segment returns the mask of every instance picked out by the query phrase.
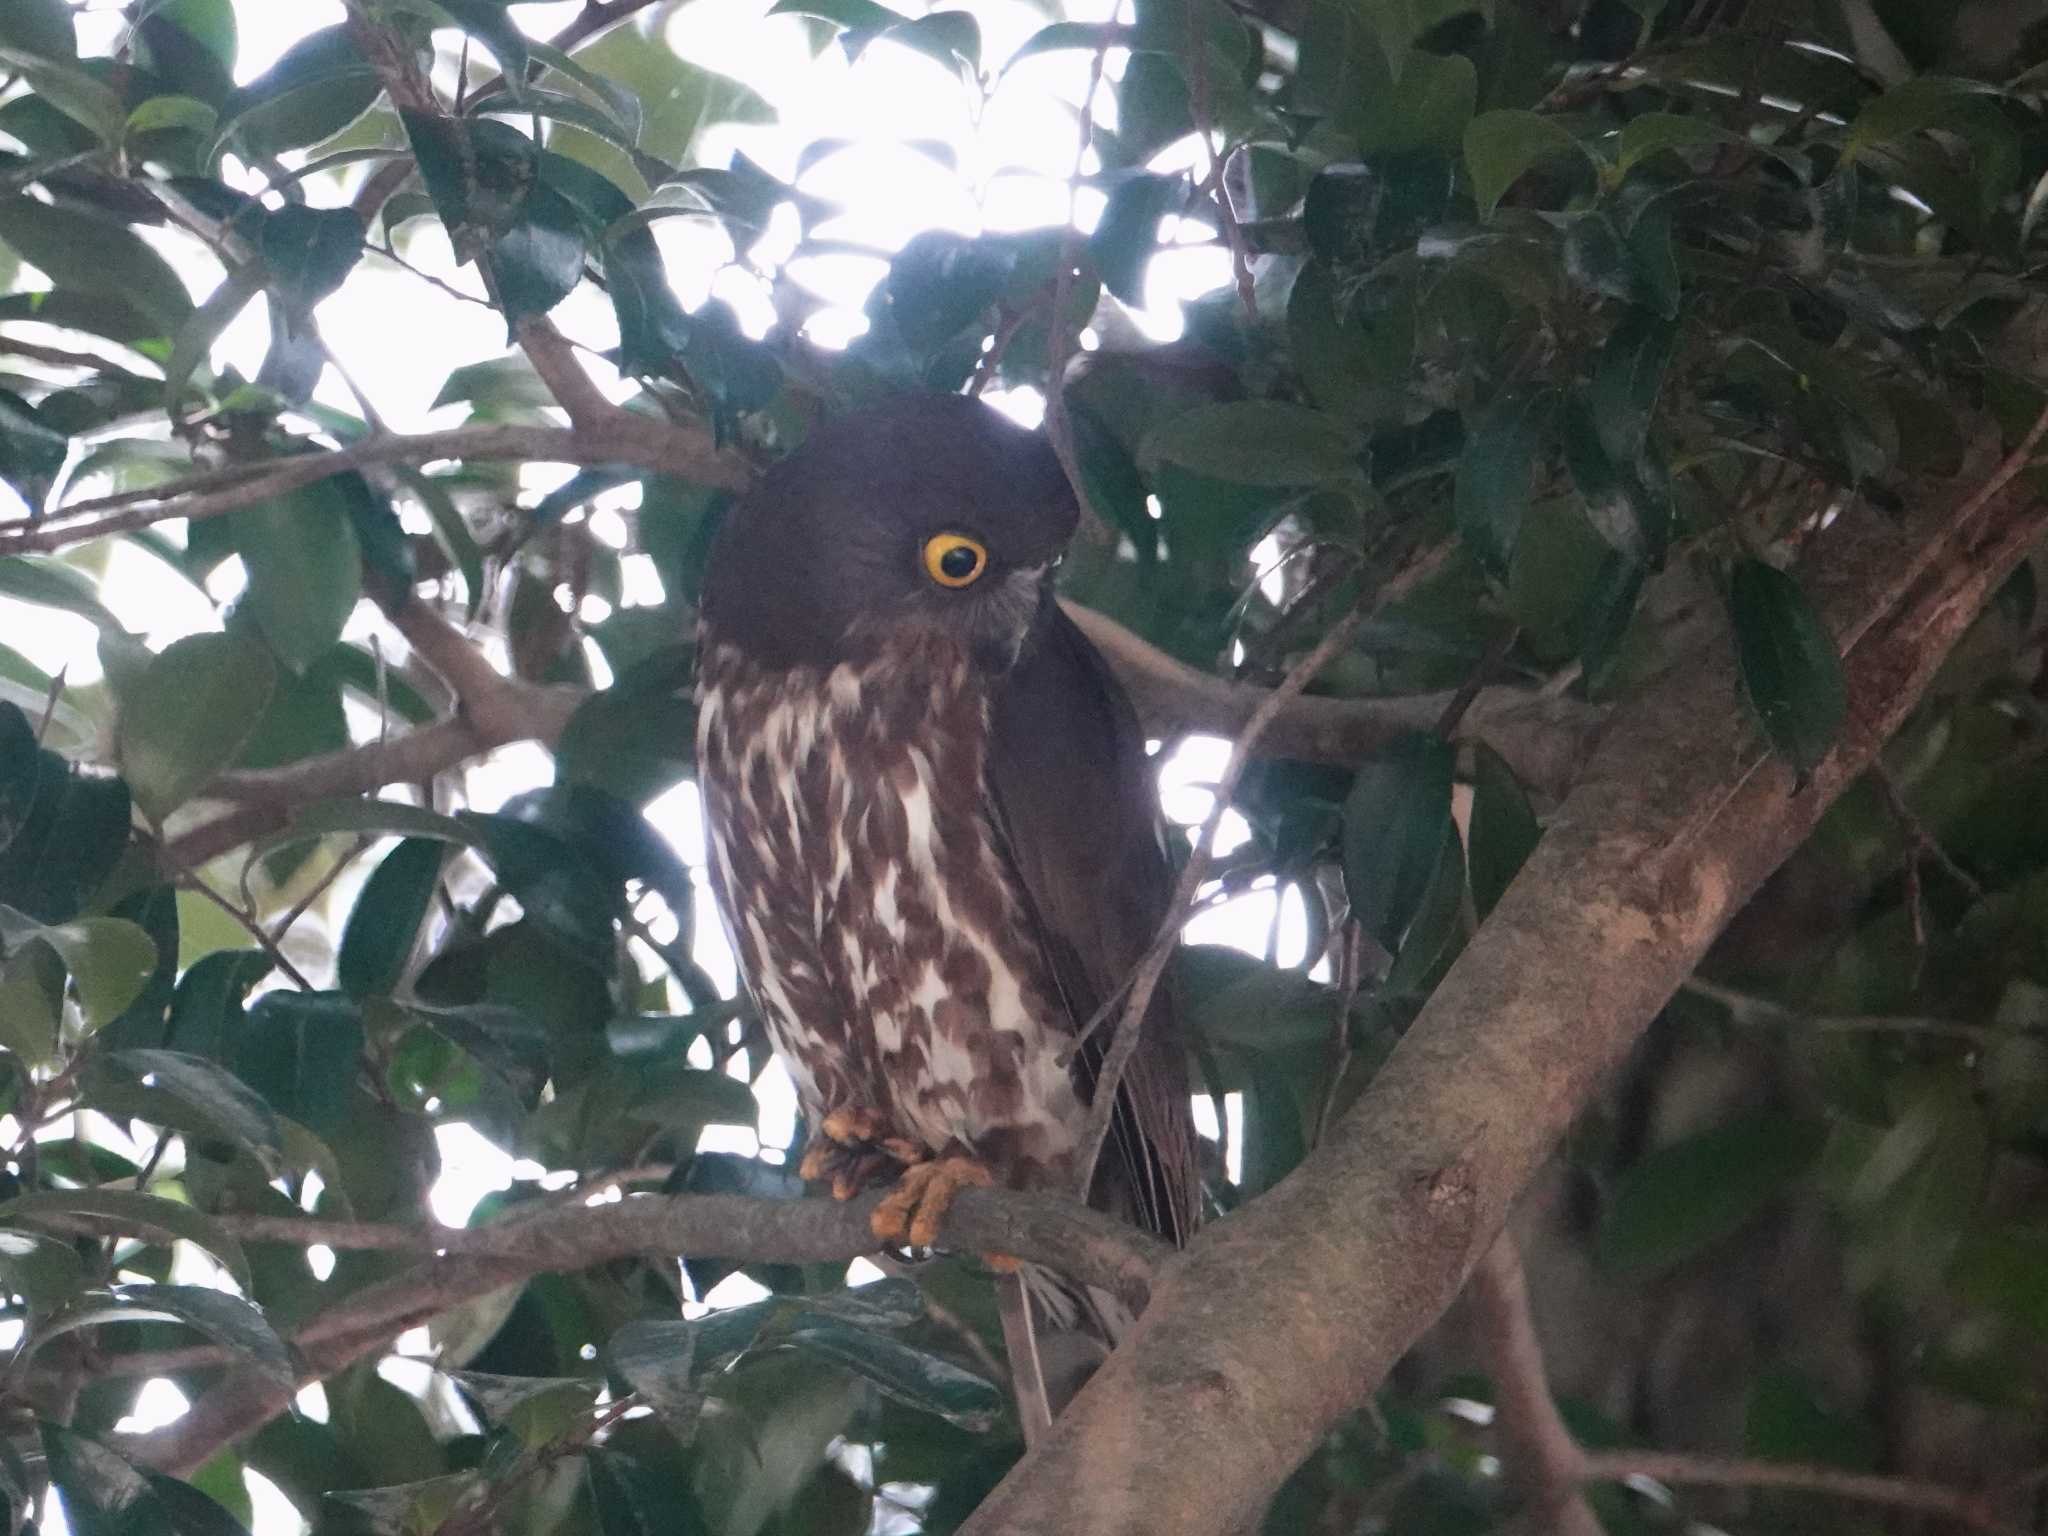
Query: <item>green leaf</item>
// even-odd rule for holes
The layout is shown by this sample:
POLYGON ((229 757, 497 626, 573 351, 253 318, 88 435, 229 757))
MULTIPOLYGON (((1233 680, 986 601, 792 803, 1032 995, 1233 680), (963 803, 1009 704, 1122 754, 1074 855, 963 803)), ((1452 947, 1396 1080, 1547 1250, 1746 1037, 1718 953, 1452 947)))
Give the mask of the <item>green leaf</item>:
POLYGON ((1202 406, 1173 417, 1148 433, 1141 446, 1140 461, 1148 471, 1168 463, 1233 484, 1282 487, 1301 486, 1359 475, 1359 435, 1329 415, 1304 407, 1275 401, 1244 401, 1202 406))
POLYGON ((214 108, 204 101, 181 95, 166 95, 148 98, 127 115, 122 137, 163 132, 187 132, 210 141, 214 133, 217 116, 214 108))
POLYGON ((1603 560, 1581 617, 1580 661, 1590 688, 1597 690, 1604 681, 1618 653, 1635 612, 1649 566, 1618 551, 1610 550, 1603 560))
POLYGON ((1935 127, 1967 127, 1980 120, 1979 113, 2005 96, 2001 88, 1979 81, 1952 77, 1924 76, 1900 82, 1866 105, 1852 123, 1843 145, 1843 160, 1854 161, 1871 148, 1935 127))
POLYGON ((1563 419, 1564 460, 1585 507, 1587 518, 1612 548, 1635 564, 1654 564, 1661 560, 1668 542, 1671 510, 1668 494, 1662 495, 1641 475, 1642 464, 1617 463, 1610 454, 1599 415, 1587 395, 1574 393, 1566 402, 1563 419))
POLYGON ((297 1370, 289 1350, 263 1315, 253 1304, 213 1287, 192 1285, 134 1284, 84 1296, 38 1331, 36 1343, 79 1328, 117 1322, 177 1322, 193 1328, 288 1390, 297 1386, 297 1370))
POLYGON ((1748 558, 1736 564, 1730 579, 1730 609, 1743 683, 1775 750, 1792 764, 1801 783, 1832 748, 1847 713, 1846 677, 1832 635, 1795 578, 1763 562, 1748 558))
POLYGON ((1624 175, 1643 161, 1668 150, 1680 151, 1710 145, 1719 146, 1743 141, 1707 118, 1652 112, 1631 119, 1620 132, 1616 168, 1624 175))
POLYGON ((524 34, 508 12, 505 0, 428 0, 433 8, 445 13, 455 25, 484 44, 496 59, 508 85, 516 95, 523 89, 529 62, 528 45, 524 34))
POLYGON ((1738 1117, 1654 1151, 1620 1177, 1601 1227, 1596 1250, 1603 1266, 1620 1275, 1642 1275, 1670 1268, 1740 1229, 1811 1167, 1823 1144, 1824 1132, 1811 1122, 1768 1110, 1738 1117))
POLYGON ((353 999, 337 993, 278 990, 263 995, 247 1011, 226 1056, 237 1078, 275 1110, 324 1137, 341 1126, 361 1071, 365 1039, 362 1010, 353 999))
POLYGON ((1144 275, 1156 245, 1159 222, 1187 195, 1186 178, 1137 171, 1123 176, 1112 186, 1100 220, 1089 238, 1089 253, 1105 287, 1118 298, 1135 307, 1145 306, 1144 275))
POLYGON ((1474 198, 1482 219, 1491 217, 1502 197, 1522 175, 1546 159, 1567 152, 1583 152, 1571 133, 1553 118, 1522 110, 1495 110, 1473 118, 1463 129, 1464 158, 1472 180, 1474 198))
POLYGON ((258 250, 272 280, 273 289, 293 313, 304 313, 341 286, 366 249, 363 219, 350 208, 316 209, 289 203, 264 217, 259 231, 258 250))
POLYGON ((1644 308, 1667 320, 1676 317, 1679 303, 1679 281, 1667 218, 1647 211, 1625 233, 1606 212, 1596 210, 1574 215, 1567 227, 1564 249, 1565 270, 1573 280, 1594 293, 1644 308))
POLYGON ((1342 842, 1344 877, 1355 919, 1388 953, 1398 953, 1440 865, 1457 836, 1451 813, 1455 751, 1437 736, 1411 732, 1385 745, 1361 766, 1345 803, 1342 842))
MULTIPOLYGON (((1448 161, 1455 159, 1467 128, 1473 122, 1479 84, 1474 64, 1463 55, 1412 50, 1389 90, 1372 93, 1359 117, 1356 139, 1362 154, 1377 160, 1424 151, 1439 153, 1448 161)), ((1448 164, 1441 163, 1432 171, 1432 179, 1447 187, 1450 177, 1448 164)))
POLYGON ((140 686, 122 709, 116 730, 116 758, 137 804, 151 820, 159 822, 235 760, 266 709, 275 684, 275 669, 261 646, 228 634, 197 634, 176 641, 149 663, 140 686))
POLYGON ((35 94, 96 135, 105 145, 119 144, 126 116, 119 94, 75 63, 45 56, 12 43, 0 42, 0 64, 23 78, 35 94))
POLYGON ((10 390, 0 389, 0 480, 12 486, 32 510, 41 510, 69 452, 69 435, 43 419, 34 406, 10 390))
POLYGON ((0 556, 0 596, 75 613, 103 630, 120 631, 124 626, 99 600, 95 584, 84 573, 47 555, 0 556))
POLYGON ((344 929, 336 969, 342 989, 355 999, 387 994, 397 987, 433 899, 448 852, 445 841, 409 837, 394 847, 364 884, 344 929))
POLYGON ((243 1004, 249 991, 275 968, 273 959, 259 950, 218 950, 194 961, 177 983, 162 1040, 147 1043, 224 1062, 243 1029, 243 1004))
POLYGON ((11 956, 24 944, 37 943, 48 947, 68 971, 87 1025, 96 1029, 119 1015, 138 996, 157 967, 156 949, 148 934, 134 923, 110 917, 81 918, 59 925, 18 928, 10 925, 8 909, 0 908, 0 933, 11 956))
POLYGON ((1541 831, 1532 807, 1509 765, 1490 747, 1481 742, 1474 746, 1473 794, 1468 831, 1469 875, 1475 908, 1482 921, 1490 913, 1539 842, 1541 831))
POLYGON ((73 289, 114 299, 145 316, 162 336, 174 334, 194 309, 186 287, 166 260, 120 223, 108 217, 43 203, 25 196, 0 198, 0 242, 44 272, 59 289, 73 289))
POLYGON ((882 289, 898 332, 907 346, 921 358, 928 358, 971 326, 977 326, 977 335, 987 333, 982 318, 1002 293, 1018 263, 1014 244, 966 238, 950 231, 934 230, 914 235, 892 262, 882 289))
POLYGON ((130 1080, 188 1110, 201 1128, 250 1152, 268 1168, 281 1164, 282 1134, 270 1103, 234 1073, 215 1062, 179 1051, 138 1048, 107 1053, 94 1061, 95 1071, 111 1075, 114 1081, 130 1080))
POLYGON ((113 1449, 54 1422, 44 1421, 40 1426, 50 1480, 63 1494, 67 1524, 81 1536, 141 1536, 145 1532, 171 1529, 143 1473, 113 1449))
POLYGON ((490 248, 490 261, 507 318, 548 312, 570 294, 582 279, 588 247, 579 210, 546 183, 534 183, 509 224, 498 233, 490 248))
POLYGON ((336 24, 307 33, 285 51, 268 71, 234 92, 223 106, 220 131, 208 158, 211 164, 229 146, 238 146, 254 157, 272 156, 330 138, 366 112, 382 91, 382 83, 371 64, 359 53, 347 24, 336 24))
POLYGON ((120 780, 83 775, 54 753, 38 747, 33 726, 17 706, 0 703, 0 855, 0 902, 43 922, 62 922, 76 915, 109 876, 129 842, 131 812, 129 791, 120 780))
POLYGON ((239 510, 231 516, 231 533, 246 570, 247 584, 235 611, 252 622, 279 660, 294 673, 302 673, 330 653, 357 604, 362 588, 362 560, 358 540, 340 490, 329 480, 302 487, 266 504, 239 510))
POLYGON ((607 1446, 588 1449, 582 1457, 598 1536, 695 1536, 695 1524, 678 1507, 673 1486, 637 1458, 607 1446))
POLYGON ((845 30, 860 32, 885 30, 908 19, 902 14, 870 0, 777 0, 766 14, 773 15, 791 14, 817 17, 845 30))
POLYGON ((32 1314, 44 1315, 72 1299, 83 1286, 85 1275, 82 1259, 72 1243, 10 1228, 0 1228, 0 1290, 22 1296, 32 1314))
POLYGON ((1496 399, 1471 425, 1458 465, 1453 510, 1460 535, 1494 576, 1505 576, 1511 564, 1528 504, 1537 457, 1544 447, 1554 397, 1542 390, 1511 390, 1496 399))
POLYGON ((1177 994, 1184 1023, 1196 1036, 1219 1045, 1279 1050, 1327 1042, 1334 1028, 1336 996, 1332 989, 1309 979, 1302 971, 1273 967, 1237 949, 1216 945, 1186 945, 1176 955, 1177 994))
POLYGON ((824 1315, 805 1312, 794 1317, 789 1337, 793 1343, 873 1382, 888 1398, 939 1416, 971 1433, 983 1433, 993 1425, 1003 1410, 1004 1394, 991 1382, 940 1357, 884 1335, 861 1329, 824 1315))
POLYGON ((979 25, 972 13, 962 10, 931 11, 923 17, 893 24, 871 42, 891 42, 923 54, 954 73, 963 73, 970 82, 978 76, 981 65, 982 38, 979 25))
POLYGON ((0 1205, 0 1225, 33 1225, 52 1218, 89 1218, 95 1226, 162 1244, 175 1240, 190 1241, 216 1258, 244 1291, 251 1285, 249 1264, 238 1242, 209 1218, 189 1206, 146 1194, 112 1189, 75 1189, 31 1192, 0 1205))

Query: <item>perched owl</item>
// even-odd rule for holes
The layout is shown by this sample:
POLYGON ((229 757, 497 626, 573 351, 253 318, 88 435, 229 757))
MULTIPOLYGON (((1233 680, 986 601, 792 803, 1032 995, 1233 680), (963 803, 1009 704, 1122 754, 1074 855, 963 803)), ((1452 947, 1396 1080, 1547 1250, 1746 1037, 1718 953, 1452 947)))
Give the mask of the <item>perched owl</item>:
MULTIPOLYGON (((927 395, 840 417, 820 426, 731 512, 704 575, 698 652, 699 770, 714 883, 748 989, 796 1085, 812 1136, 803 1167, 844 1199, 874 1184, 897 1185, 875 1216, 881 1240, 928 1246, 944 1203, 965 1182, 1071 1191, 1096 1068, 1115 1018, 1077 1046, 1078 1032, 1125 984, 1165 918, 1170 885, 1152 773, 1132 707, 1097 652, 1054 603, 1052 573, 1078 522, 1073 494, 1047 441, 966 397, 927 395)), ((1181 1039, 1164 989, 1147 1014, 1090 1191, 1091 1202, 1178 1243, 1198 1220, 1198 1180, 1181 1039)))

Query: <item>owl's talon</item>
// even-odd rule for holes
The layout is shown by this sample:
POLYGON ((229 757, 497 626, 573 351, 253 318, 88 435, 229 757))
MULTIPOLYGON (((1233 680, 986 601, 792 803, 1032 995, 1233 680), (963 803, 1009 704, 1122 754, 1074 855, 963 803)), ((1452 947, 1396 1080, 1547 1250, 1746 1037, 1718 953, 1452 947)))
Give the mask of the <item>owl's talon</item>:
POLYGON ((843 1147, 850 1147, 878 1141, 886 1128, 879 1115, 870 1110, 849 1108, 836 1110, 826 1115, 820 1124, 819 1131, 824 1138, 843 1147))
POLYGON ((953 1200, 962 1188, 993 1186, 993 1176, 983 1164, 963 1156, 948 1156, 908 1166, 890 1194, 876 1207, 870 1218, 871 1230, 878 1240, 888 1245, 928 1248, 936 1245, 939 1225, 953 1200))
POLYGON ((835 1200, 851 1200, 867 1189, 892 1181, 903 1168, 925 1161, 931 1153, 913 1140, 889 1133, 888 1123, 877 1113, 864 1109, 838 1109, 822 1117, 797 1168, 804 1181, 826 1183, 835 1200))

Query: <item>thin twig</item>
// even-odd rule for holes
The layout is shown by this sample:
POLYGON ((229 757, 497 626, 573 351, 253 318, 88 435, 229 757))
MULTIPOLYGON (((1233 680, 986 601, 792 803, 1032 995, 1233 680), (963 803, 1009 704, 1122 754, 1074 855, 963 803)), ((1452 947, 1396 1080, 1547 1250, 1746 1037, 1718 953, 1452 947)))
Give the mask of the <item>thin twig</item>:
MULTIPOLYGON (((1437 546, 1353 606, 1261 702, 1234 742, 1210 808, 1168 905, 1167 916, 1147 953, 1133 972, 1122 1013, 1098 1074, 1077 1167, 1081 1191, 1091 1187, 1094 1167, 1110 1125, 1120 1080, 1139 1042, 1142 1022, 1179 940, 1181 930, 1211 864, 1216 833, 1261 737, 1281 711, 1305 690, 1319 673, 1349 646, 1362 626, 1440 566, 1456 544, 1448 542, 1437 546)), ((1084 1042, 1117 1006, 1113 995, 1078 1033, 1084 1042)))
POLYGON ((1250 271, 1248 246, 1230 199, 1225 172, 1229 152, 1217 152, 1210 91, 1208 48, 1197 0, 1184 0, 1183 12, 1188 29, 1189 92, 1191 115, 1210 167, 1200 192, 1214 205, 1231 255, 1236 289, 1248 322, 1255 325, 1258 319, 1254 280, 1250 271))
POLYGON ((1725 1007, 1737 1023, 1792 1027, 1820 1033, 1867 1034, 1898 1033, 1952 1039, 1978 1046, 1988 1046, 2030 1031, 2019 1029, 2008 1031, 1948 1019, 1907 1015, 1835 1015, 1813 1014, 1694 975, 1680 989, 1725 1007))
POLYGON ((1064 374, 1079 337, 1079 326, 1070 335, 1066 317, 1080 253, 1080 234, 1074 220, 1074 193, 1092 143, 1094 101, 1103 78, 1108 45, 1094 51, 1087 88, 1080 103, 1077 145, 1068 184, 1068 211, 1052 286, 1051 309, 1047 323, 1046 432, 1074 493, 1081 515, 1082 532, 1093 542, 1106 545, 1114 537, 1111 528, 1094 505, 1081 468, 1064 391, 1064 374))
POLYGON ((1335 1113, 1340 1088, 1350 1064, 1352 1013, 1361 984, 1363 967, 1363 933, 1358 921, 1347 915, 1342 924, 1337 942, 1338 970, 1337 1002, 1333 1021, 1327 1085, 1317 1116, 1312 1144, 1319 1144, 1335 1113))
POLYGON ((1752 1459, 1723 1458, 1644 1450, 1582 1452, 1581 1473, 1586 1481, 1622 1481, 1641 1478, 1666 1484, 1794 1491, 1938 1516, 1990 1536, 2025 1536, 2023 1527, 1999 1518, 1980 1494, 1947 1486, 1901 1477, 1854 1473, 1835 1468, 1752 1459))
POLYGON ((181 861, 170 843, 159 839, 156 846, 159 858, 181 876, 184 885, 205 897, 247 931, 273 963, 301 990, 315 990, 308 978, 288 959, 279 945, 257 919, 211 887, 193 867, 181 861))
POLYGON ((1548 1536, 1601 1536, 1603 1528, 1580 1491, 1583 1455, 1555 1406, 1532 1314, 1524 1269, 1513 1237, 1503 1230, 1474 1268, 1467 1291, 1495 1387, 1496 1426, 1510 1481, 1523 1495, 1528 1523, 1548 1536))

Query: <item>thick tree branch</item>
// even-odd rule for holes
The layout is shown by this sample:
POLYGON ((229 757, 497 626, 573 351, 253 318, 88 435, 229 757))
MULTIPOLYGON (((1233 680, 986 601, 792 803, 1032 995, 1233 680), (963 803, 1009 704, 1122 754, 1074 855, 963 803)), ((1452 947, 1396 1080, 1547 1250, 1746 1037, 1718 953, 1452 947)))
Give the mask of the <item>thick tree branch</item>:
MULTIPOLYGON (((853 1201, 772 1201, 725 1195, 639 1196, 604 1205, 565 1207, 472 1230, 243 1216, 216 1217, 225 1230, 245 1241, 436 1253, 436 1260, 363 1289, 311 1320, 292 1339, 307 1364, 300 1384, 322 1379, 388 1345, 398 1334, 475 1298, 539 1273, 572 1272, 630 1257, 679 1255, 790 1263, 849 1261, 874 1251, 869 1214, 884 1192, 853 1201)), ((965 1191, 946 1213, 940 1235, 949 1251, 1013 1253, 1117 1294, 1134 1307, 1143 1307, 1162 1247, 1156 1240, 1070 1200, 1002 1191, 965 1191)), ((126 1449, 164 1470, 186 1472, 287 1407, 291 1394, 269 1378, 239 1372, 206 1394, 187 1415, 162 1431, 136 1438, 126 1449)))
POLYGON ((1222 1536, 1253 1521, 1279 1483, 1440 1314, 1498 1231, 1509 1205, 1638 1034, 1688 975, 1713 938, 1904 720, 1946 654, 2048 523, 2048 511, 2016 479, 2048 425, 2047 413, 2026 442, 1960 507, 1938 494, 1896 520, 1859 507, 1820 539, 1808 584, 1845 653, 1851 711, 1836 747, 1797 793, 1789 768, 1764 754, 1723 640, 1653 686, 1617 720, 1525 867, 1360 1100, 1302 1166, 1260 1200, 1206 1230, 1162 1272, 1150 1308, 1062 1417, 962 1529, 971 1536, 1088 1531, 1222 1536))

